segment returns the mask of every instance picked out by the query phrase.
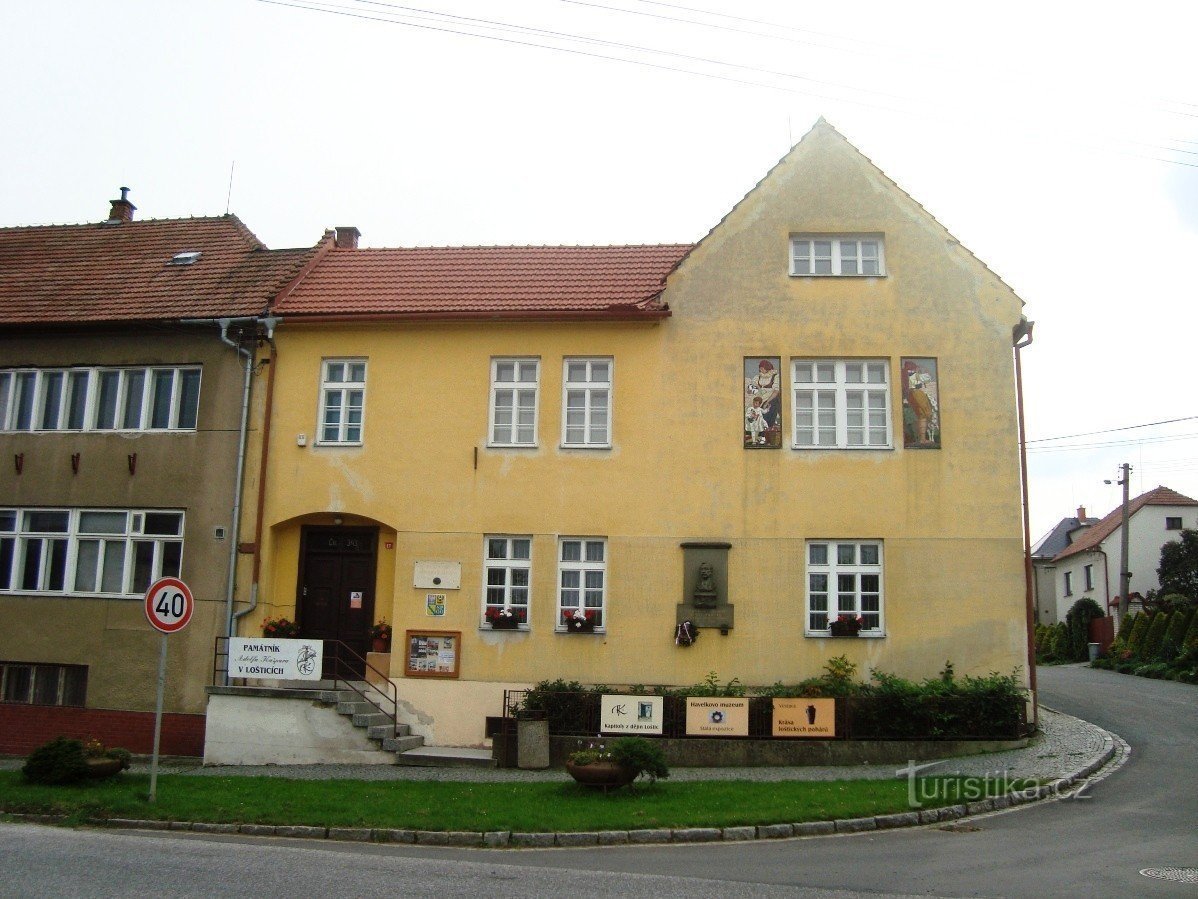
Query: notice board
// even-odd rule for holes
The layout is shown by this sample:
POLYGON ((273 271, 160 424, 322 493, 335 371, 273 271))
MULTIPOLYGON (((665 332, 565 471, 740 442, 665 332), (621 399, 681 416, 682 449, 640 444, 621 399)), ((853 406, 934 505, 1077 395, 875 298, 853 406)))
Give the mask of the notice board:
POLYGON ((414 677, 430 677, 455 678, 459 677, 461 637, 461 631, 427 630, 406 630, 405 635, 405 676, 414 677))

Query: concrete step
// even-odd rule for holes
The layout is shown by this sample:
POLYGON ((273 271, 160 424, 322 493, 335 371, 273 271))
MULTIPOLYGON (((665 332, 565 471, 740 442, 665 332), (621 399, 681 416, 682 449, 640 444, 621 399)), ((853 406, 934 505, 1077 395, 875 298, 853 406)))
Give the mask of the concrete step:
POLYGON ((423 736, 413 735, 406 735, 389 738, 384 738, 380 747, 385 751, 400 753, 399 757, 402 758, 402 754, 423 746, 424 740, 423 736))
POLYGON ((392 724, 390 718, 387 723, 369 726, 367 730, 367 736, 371 739, 381 739, 399 736, 406 736, 410 735, 411 730, 409 725, 403 724, 392 724))
MULTIPOLYGON (((495 766, 491 750, 454 747, 434 747, 423 746, 405 751, 401 751, 397 757, 397 765, 428 767, 477 767, 490 768, 495 766)), ((383 748, 387 748, 386 740, 383 748)))
POLYGON ((376 711, 372 711, 368 713, 356 714, 352 716, 352 723, 357 727, 368 728, 378 725, 386 725, 393 724, 394 720, 392 716, 376 711))
POLYGON ((353 715, 366 714, 378 712, 378 709, 371 703, 359 700, 354 701, 338 702, 336 706, 336 711, 343 715, 353 715))

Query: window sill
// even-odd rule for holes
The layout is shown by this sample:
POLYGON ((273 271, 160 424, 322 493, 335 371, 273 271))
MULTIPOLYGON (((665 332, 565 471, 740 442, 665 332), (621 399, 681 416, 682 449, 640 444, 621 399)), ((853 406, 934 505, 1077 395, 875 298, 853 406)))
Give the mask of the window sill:
POLYGON ((834 636, 830 632, 824 631, 813 632, 809 631, 804 633, 805 638, 844 640, 845 639, 882 639, 886 637, 885 632, 871 633, 861 633, 851 636, 834 636))
POLYGON ((841 446, 824 446, 804 445, 792 444, 790 448, 796 451, 837 451, 837 450, 854 452, 871 451, 879 451, 886 452, 895 450, 895 445, 841 446))
POLYGON ((316 441, 312 444, 314 448, 359 448, 364 446, 364 441, 348 442, 350 441, 316 441))
POLYGON ((527 444, 513 444, 491 443, 487 443, 485 448, 492 449, 535 449, 539 448, 539 445, 535 443, 527 444))
POLYGON ((608 451, 612 449, 612 444, 574 444, 560 443, 558 449, 569 450, 575 450, 608 451))
POLYGON ((531 627, 526 624, 522 624, 515 627, 493 627, 489 624, 484 624, 479 626, 479 631, 484 632, 507 633, 527 633, 531 632, 531 627))
POLYGON ((887 277, 887 273, 871 274, 830 274, 798 273, 790 272, 789 278, 800 279, 874 279, 887 277))
POLYGON ((589 631, 581 630, 571 630, 565 627, 557 627, 554 632, 558 634, 587 636, 588 635, 606 635, 606 628, 597 627, 589 631))

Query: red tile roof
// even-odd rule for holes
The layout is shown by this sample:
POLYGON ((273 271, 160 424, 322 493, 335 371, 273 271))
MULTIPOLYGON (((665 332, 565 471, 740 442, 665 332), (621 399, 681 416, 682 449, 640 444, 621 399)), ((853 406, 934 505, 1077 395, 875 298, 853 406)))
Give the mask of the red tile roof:
MULTIPOLYGON (((1100 521, 1083 532, 1076 541, 1054 557, 1054 561, 1062 559, 1094 548, 1122 525, 1122 510, 1120 505, 1100 521)), ((1129 519, 1144 506, 1198 506, 1198 501, 1183 495, 1169 488, 1160 486, 1129 501, 1128 511, 1129 519)))
POLYGON ((0 325, 37 325, 243 316, 262 313, 279 290, 294 277, 314 249, 270 251, 233 215, 216 217, 133 221, 116 224, 87 224, 0 228, 0 325), (191 265, 168 265, 177 253, 199 250, 201 256, 191 265))
POLYGON ((659 298, 667 276, 692 247, 688 245, 605 246, 457 247, 331 250, 274 310, 286 319, 375 317, 398 318, 544 318, 567 317, 619 318, 660 317, 670 314, 659 298))

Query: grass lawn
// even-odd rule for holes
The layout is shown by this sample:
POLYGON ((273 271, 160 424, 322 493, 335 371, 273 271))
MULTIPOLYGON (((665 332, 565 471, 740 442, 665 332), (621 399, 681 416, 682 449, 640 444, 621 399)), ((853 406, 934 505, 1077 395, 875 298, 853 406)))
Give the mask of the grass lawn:
MULTIPOLYGON (((755 825, 851 818, 910 811, 907 780, 811 782, 708 781, 646 784, 605 794, 573 784, 563 773, 563 783, 474 783, 407 781, 299 780, 265 777, 204 777, 160 775, 157 804, 147 803, 149 776, 124 773, 110 780, 54 787, 27 784, 19 772, 0 772, 0 810, 12 813, 64 814, 77 824, 95 816, 162 820, 438 830, 530 832, 755 825)), ((919 793, 924 808, 955 804, 1005 792, 1012 785, 977 779, 921 778, 919 793)))

